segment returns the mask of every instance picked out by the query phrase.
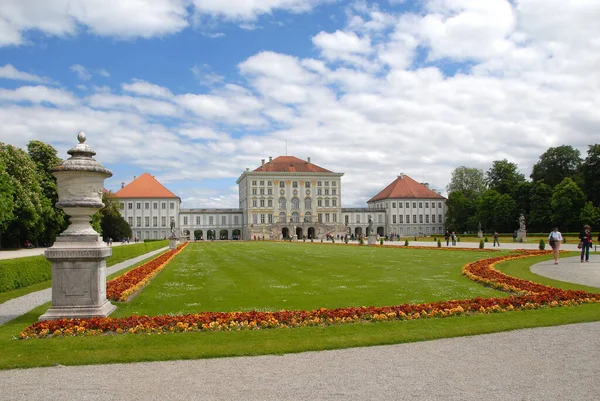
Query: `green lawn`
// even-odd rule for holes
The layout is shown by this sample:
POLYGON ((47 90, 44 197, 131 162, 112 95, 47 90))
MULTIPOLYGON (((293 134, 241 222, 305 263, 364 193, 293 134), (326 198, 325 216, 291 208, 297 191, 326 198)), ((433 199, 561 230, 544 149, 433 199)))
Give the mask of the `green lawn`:
POLYGON ((192 313, 200 311, 268 311, 299 309, 338 308, 352 306, 383 306, 404 303, 420 303, 451 299, 500 296, 505 294, 477 284, 460 274, 460 268, 471 260, 490 257, 490 252, 424 250, 401 248, 397 249, 340 245, 234 242, 191 243, 140 295, 128 303, 120 304, 113 316, 176 314, 192 313))
MULTIPOLYGON (((118 315, 137 310, 181 312, 189 310, 232 310, 254 306, 291 309, 290 303, 304 308, 346 306, 348 302, 372 305, 391 305, 403 302, 483 295, 502 295, 502 293, 480 286, 460 276, 460 270, 465 261, 497 255, 483 252, 374 248, 337 245, 262 243, 207 243, 191 244, 168 265, 141 294, 128 305, 119 304, 118 315), (169 296, 181 292, 186 292, 184 297, 169 296), (154 296, 163 293, 162 299, 154 296)), ((23 367, 88 364, 273 354, 421 341, 439 338, 481 334, 531 327, 547 326, 600 320, 600 304, 590 304, 573 307, 518 311, 508 313, 403 321, 351 324, 337 326, 249 331, 187 333, 145 335, 115 335, 24 340, 17 340, 18 333, 48 308, 47 304, 0 327, 0 369, 23 367)), ((506 262, 497 267, 519 277, 530 275, 527 266, 547 258, 543 256, 506 262)), ((559 283, 564 288, 581 288, 581 286, 559 283)), ((539 283, 551 284, 548 279, 535 277, 539 283)), ((597 293, 600 289, 587 289, 597 293)))

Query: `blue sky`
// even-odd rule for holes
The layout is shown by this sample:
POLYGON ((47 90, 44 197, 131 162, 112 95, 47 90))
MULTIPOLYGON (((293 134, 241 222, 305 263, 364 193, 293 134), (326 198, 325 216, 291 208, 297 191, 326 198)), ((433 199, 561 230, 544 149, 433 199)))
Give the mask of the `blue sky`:
POLYGON ((75 143, 77 131, 84 130, 100 161, 114 172, 105 187, 114 190, 147 170, 183 199, 184 207, 237 207, 236 180, 246 167, 257 168, 261 160, 285 154, 286 141, 289 155, 310 159, 321 167, 344 173, 342 206, 365 206, 365 202, 403 172, 444 192, 454 168, 462 165, 488 170, 494 160, 509 159, 528 177, 533 164, 548 147, 569 144, 584 152, 589 144, 598 143, 600 76, 600 3, 581 0, 566 2, 555 0, 403 0, 361 1, 311 0, 140 0, 132 3, 115 0, 4 0, 0 15, 0 142, 24 147, 32 138, 52 144, 62 158, 75 143))

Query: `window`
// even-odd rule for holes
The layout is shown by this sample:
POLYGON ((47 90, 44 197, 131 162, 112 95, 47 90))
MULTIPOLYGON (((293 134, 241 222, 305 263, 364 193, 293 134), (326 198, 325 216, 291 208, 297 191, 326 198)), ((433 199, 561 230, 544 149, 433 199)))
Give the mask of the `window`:
POLYGON ((336 182, 334 180, 331 184, 332 186, 336 186, 336 182))
POLYGON ((332 195, 337 195, 337 190, 336 189, 332 189, 332 195))
POLYGON ((267 206, 270 208, 274 207, 273 206, 273 202, 272 199, 269 199, 267 202, 267 206))
POLYGON ((285 183, 284 181, 280 181, 279 183, 279 187, 281 188, 285 188, 285 183))
POLYGON ((436 223, 436 219, 434 218, 437 217, 433 214, 432 216, 431 214, 432 222, 432 223, 436 223))
POLYGON ((318 216, 318 222, 322 222, 322 213, 319 213, 318 216))
POLYGON ((139 210, 141 209, 141 204, 142 203, 138 202, 136 204, 136 209, 139 210))
POLYGON ((440 213, 438 216, 439 220, 438 221, 439 223, 443 223, 442 215, 440 213))
POLYGON ((297 181, 293 181, 292 183, 292 187, 294 188, 298 188, 298 183, 297 181))
POLYGON ((145 225, 145 227, 148 227, 150 225, 150 221, 149 217, 145 217, 144 221, 145 225))
POLYGON ((166 227, 166 217, 161 217, 161 225, 162 227, 166 227))
POLYGON ((325 189, 325 195, 329 195, 329 189, 327 189, 329 188, 325 189))
POLYGON ((286 214, 283 212, 279 214, 279 222, 281 223, 285 223, 286 221, 286 214))
POLYGON ((136 220, 136 226, 140 227, 141 225, 141 217, 137 217, 136 220))
POLYGON ((310 188, 310 182, 308 181, 305 182, 305 187, 308 188, 310 188))
POLYGON ((392 209, 395 209, 396 207, 396 203, 394 202, 392 202, 392 209))
POLYGON ((255 208, 257 207, 257 200, 252 200, 252 207, 255 208))
POLYGON ((156 210, 158 209, 158 202, 154 202, 153 205, 153 209, 156 210))
MULTIPOLYGON (((158 225, 158 219, 157 217, 153 217, 153 227, 157 227, 158 225)), ((187 224, 186 222, 185 224, 187 224)))
POLYGON ((296 212, 295 212, 293 213, 292 214, 292 220, 294 223, 298 223, 300 221, 299 216, 300 215, 296 212))
POLYGON ((378 223, 382 223, 382 215, 379 215, 378 218, 378 223))
POLYGON ((337 214, 333 214, 332 217, 333 221, 332 219, 333 222, 337 222, 337 214))
POLYGON ((257 185, 257 181, 255 180, 252 181, 252 186, 256 186, 257 185))
POLYGON ((131 209, 129 210, 133 209, 133 204, 134 203, 130 202, 128 204, 128 209, 131 209))
POLYGON ((226 216, 222 216, 221 219, 221 225, 223 225, 223 226, 227 224, 226 221, 226 216))
POLYGON ((360 224, 360 215, 356 215, 356 223, 359 224, 360 224))
POLYGON ((305 198, 305 209, 309 209, 308 210, 312 209, 312 202, 311 198, 305 198))
POLYGON ((265 214, 260 214, 260 220, 261 224, 264 224, 266 220, 265 219, 265 214))
POLYGON ((184 218, 184 225, 187 225, 188 223, 188 218, 186 215, 184 218))
POLYGON ((409 224, 410 222, 410 215, 406 215, 406 223, 409 224))
POLYGON ((442 203, 440 202, 438 202, 438 208, 442 208, 442 203))
POLYGON ((435 202, 432 202, 432 208, 435 208, 436 206, 435 202))
POLYGON ((273 223, 273 215, 271 214, 269 214, 267 215, 268 219, 268 223, 271 224, 273 223))
POLYGON ((419 223, 421 223, 422 225, 423 221, 423 215, 419 215, 419 223))
POLYGON ((291 201, 291 205, 292 209, 299 209, 299 199, 297 198, 293 198, 291 201))
POLYGON ((239 224, 239 216, 234 216, 234 224, 237 225, 239 224))
POLYGON ((429 223, 430 221, 429 222, 430 218, 429 220, 429 215, 425 215, 425 223, 429 223))
POLYGON ((413 215, 413 223, 417 223, 417 215, 413 215))
POLYGON ((175 204, 174 202, 170 202, 170 209, 173 210, 175 209, 175 204))
POLYGON ((200 216, 196 216, 196 225, 201 225, 201 218, 200 216))
POLYGON ((131 226, 133 226, 133 217, 128 217, 128 224, 131 226))
POLYGON ((325 207, 329 207, 330 203, 329 199, 325 199, 325 207))
POLYGON ((305 214, 304 221, 307 222, 312 222, 312 216, 310 212, 306 212, 305 214))
POLYGON ((405 205, 406 209, 407 208, 411 207, 409 206, 409 202, 406 202, 405 205))
POLYGON ((317 200, 317 205, 318 207, 322 207, 322 200, 320 199, 317 200))
POLYGON ((332 199, 332 205, 333 207, 337 207, 337 201, 336 199, 332 199))
POLYGON ((161 207, 161 209, 164 209, 162 210, 166 209, 166 202, 162 202, 161 207))
POLYGON ((262 179, 260 182, 260 186, 264 186, 264 182, 262 179))
POLYGON ((286 199, 284 198, 280 198, 279 201, 279 209, 286 209, 286 199))
POLYGON ((320 189, 317 189, 317 195, 322 195, 322 189, 318 188, 320 189))
POLYGON ((209 225, 214 225, 214 218, 213 216, 209 216, 209 225))
POLYGON ((397 218, 396 220, 396 215, 393 215, 392 217, 392 221, 395 225, 397 221, 396 222, 397 218))
POLYGON ((258 189, 254 188, 252 190, 252 195, 257 195, 257 190, 258 189))
POLYGON ((325 181, 324 185, 327 186, 329 186, 329 181, 325 181))
POLYGON ((272 186, 272 181, 267 181, 267 186, 272 186))
POLYGON ((265 201, 266 200, 262 199, 260 201, 260 207, 264 208, 265 206, 265 201))
POLYGON ((403 215, 399 215, 398 218, 399 216, 399 223, 403 224, 403 215))
POLYGON ((422 208, 423 207, 423 203, 421 202, 419 202, 419 208, 422 208))
POLYGON ((320 181, 318 181, 317 184, 318 187, 322 186, 322 182, 320 181))
POLYGON ((257 214, 253 214, 252 217, 253 224, 258 224, 258 216, 257 214))
POLYGON ((349 224, 349 216, 347 215, 345 215, 345 223, 346 225, 349 224))
POLYGON ((330 215, 331 214, 327 213, 325 215, 325 220, 326 222, 330 222, 330 215))
POLYGON ((425 202, 425 208, 429 208, 429 202, 425 202))
POLYGON ((417 203, 415 202, 413 202, 413 206, 411 207, 416 208, 417 207, 417 203))
POLYGON ((270 195, 274 194, 273 193, 273 192, 272 188, 268 188, 267 190, 267 194, 270 195))
POLYGON ((264 195, 265 193, 265 192, 264 188, 261 188, 260 191, 260 195, 264 195))

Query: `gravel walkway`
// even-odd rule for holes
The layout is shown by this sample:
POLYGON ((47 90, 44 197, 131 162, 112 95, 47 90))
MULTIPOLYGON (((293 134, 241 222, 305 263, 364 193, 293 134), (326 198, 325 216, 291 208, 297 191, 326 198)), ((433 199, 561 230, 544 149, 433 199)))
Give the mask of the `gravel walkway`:
POLYGON ((543 276, 557 280, 591 286, 600 288, 600 256, 591 254, 589 262, 580 263, 580 256, 564 258, 560 258, 558 265, 554 265, 553 260, 544 261, 531 266, 530 270, 534 273, 543 276))
POLYGON ((407 344, 270 356, 71 367, 58 367, 0 371, 0 400, 306 400, 598 400, 600 395, 600 322, 564 326, 519 330, 509 332, 407 344))
MULTIPOLYGON (((48 288, 43 290, 31 293, 18 298, 12 299, 4 303, 0 304, 0 325, 1 325, 17 317, 22 315, 39 306, 51 301, 52 297, 52 289, 48 288)), ((165 247, 158 250, 153 251, 138 257, 119 263, 107 268, 107 276, 121 270, 168 249, 168 247, 165 247)))

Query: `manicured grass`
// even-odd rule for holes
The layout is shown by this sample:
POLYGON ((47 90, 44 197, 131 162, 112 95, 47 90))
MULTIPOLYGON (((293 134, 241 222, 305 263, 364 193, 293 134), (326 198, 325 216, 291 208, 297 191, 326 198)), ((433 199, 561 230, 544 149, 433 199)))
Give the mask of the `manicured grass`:
POLYGON ((505 296, 504 293, 478 285, 460 274, 463 265, 473 260, 490 257, 490 252, 470 251, 449 251, 338 245, 236 242, 190 243, 146 289, 129 303, 120 304, 113 316, 176 314, 193 313, 201 311, 266 311, 329 308, 338 308, 352 306, 383 306, 404 303, 420 303, 451 299, 465 299, 477 297, 505 296))
MULTIPOLYGON (((336 326, 248 331, 184 333, 144 335, 113 335, 85 337, 62 337, 46 339, 17 340, 18 333, 32 322, 48 308, 47 304, 0 327, 0 369, 41 366, 68 365, 203 358, 286 353, 421 341, 442 338, 498 332, 522 328, 547 326, 600 320, 600 304, 589 304, 573 307, 518 311, 494 314, 372 323, 350 324, 336 326)), ((239 264, 233 270, 225 269, 225 274, 218 279, 228 282, 218 289, 204 288, 195 292, 229 293, 234 277, 245 264, 237 263, 245 258, 262 261, 257 269, 260 277, 276 269, 292 269, 291 261, 299 257, 304 266, 308 263, 312 266, 325 262, 335 266, 341 277, 329 278, 324 272, 312 281, 337 284, 338 280, 355 278, 357 265, 370 271, 373 277, 366 274, 362 277, 383 286, 391 284, 377 279, 393 276, 400 280, 410 278, 421 266, 424 278, 442 279, 437 286, 457 286, 451 282, 460 271, 463 257, 469 260, 494 256, 499 253, 397 249, 289 244, 268 244, 286 246, 278 249, 260 246, 247 248, 237 247, 231 254, 214 247, 188 247, 160 274, 140 296, 139 300, 143 299, 144 293, 156 287, 170 288, 163 279, 170 274, 183 274, 178 280, 195 275, 195 269, 181 262, 199 252, 201 257, 192 259, 206 272, 210 266, 204 262, 221 257, 239 264), (377 275, 377 270, 394 263, 406 270, 399 273, 390 268, 377 275), (302 250, 313 246, 320 256, 310 259, 302 250), (350 263, 338 265, 330 259, 339 260, 347 251, 350 255, 350 263), (274 257, 287 255, 282 262, 274 257), (350 252, 350 248, 357 249, 358 253, 350 252), (445 269, 449 270, 448 275, 443 275, 445 269)), ((519 274, 526 274, 523 270, 548 256, 541 256, 502 263, 519 274)), ((217 305, 228 305, 232 308, 245 298, 243 294, 235 297, 223 296, 223 300, 211 300, 217 305)), ((408 291, 415 287, 423 291, 429 284, 406 284, 408 291)), ((320 300, 335 303, 336 295, 326 297, 321 293, 320 300)), ((254 293, 274 289, 270 287, 252 288, 254 293)), ((374 299, 384 300, 387 295, 379 296, 379 291, 373 291, 374 299)), ((286 280, 298 280, 302 277, 283 275, 286 280)), ((396 297, 389 305, 401 302, 402 298, 396 297)), ((496 296, 502 293, 481 287, 496 296)), ((397 281, 395 288, 402 288, 405 284, 397 281)), ((171 298, 165 297, 158 302, 165 302, 171 298)), ((201 275, 202 280, 207 280, 208 275, 201 275)), ((304 295, 309 299, 315 295, 304 295)))

